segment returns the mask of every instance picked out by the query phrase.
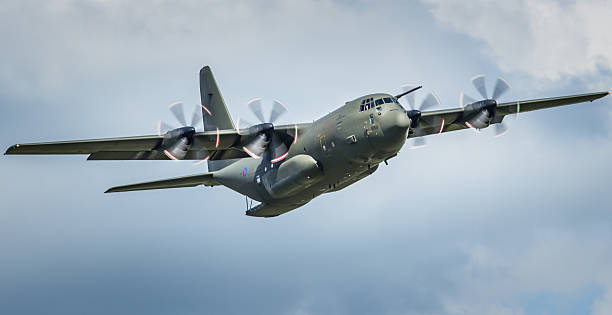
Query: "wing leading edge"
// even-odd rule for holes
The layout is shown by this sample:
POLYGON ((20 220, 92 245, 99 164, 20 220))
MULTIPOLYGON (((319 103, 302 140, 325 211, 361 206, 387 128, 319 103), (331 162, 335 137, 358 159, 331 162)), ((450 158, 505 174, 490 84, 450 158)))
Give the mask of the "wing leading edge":
MULTIPOLYGON (((504 116, 511 114, 516 114, 536 110, 585 102, 591 102, 597 99, 607 96, 611 92, 597 92, 593 93, 530 100, 501 103, 497 105, 497 115, 501 118, 496 122, 501 122, 504 116)), ((420 127, 420 132, 409 135, 409 138, 417 137, 414 135, 422 136, 470 128, 465 123, 463 107, 456 109, 452 109, 423 112, 421 118, 420 127)))

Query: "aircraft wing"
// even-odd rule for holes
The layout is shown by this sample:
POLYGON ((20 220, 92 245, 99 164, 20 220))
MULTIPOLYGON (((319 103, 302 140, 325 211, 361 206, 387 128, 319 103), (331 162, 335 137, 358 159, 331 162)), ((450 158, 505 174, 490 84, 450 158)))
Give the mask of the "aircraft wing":
MULTIPOLYGON (((610 92, 599 92, 592 93, 550 98, 508 102, 497 104, 497 119, 494 123, 499 123, 507 115, 560 106, 591 101, 601 98, 610 94, 610 92)), ((421 118, 418 129, 407 137, 411 138, 470 128, 466 124, 466 120, 464 120, 464 108, 458 108, 452 109, 423 112, 421 118)))
MULTIPOLYGON (((10 155, 16 154, 25 155, 46 155, 69 154, 89 154, 88 160, 169 160, 170 158, 166 156, 161 148, 164 136, 150 135, 152 136, 123 137, 69 141, 17 144, 10 147, 5 154, 10 155)), ((233 144, 240 140, 240 135, 234 130, 225 130, 218 133, 214 131, 197 133, 194 137, 199 137, 200 143, 204 143, 207 149, 214 153, 218 151, 224 151, 233 150, 233 144)), ((196 152, 189 151, 185 159, 201 159, 196 152)))
POLYGON ((138 151, 151 150, 157 146, 163 140, 163 136, 142 136, 138 137, 130 137, 112 138, 85 140, 35 143, 25 144, 17 144, 10 147, 5 154, 87 154, 100 151, 138 151))
MULTIPOLYGON (((162 144, 165 136, 151 135, 149 136, 123 137, 83 140, 52 142, 17 144, 8 148, 5 154, 10 155, 48 155, 71 154, 88 154, 88 160, 171 160, 168 156, 164 154, 162 144)), ((210 156, 209 160, 220 160, 250 157, 243 151, 241 143, 242 134, 247 131, 242 132, 232 129, 226 130, 199 132, 194 135, 200 144, 204 146, 210 156)), ((307 128, 308 124, 301 124, 297 125, 288 125, 276 126, 275 130, 281 130, 294 137, 298 135, 298 131, 307 128)), ((183 159, 190 160, 200 160, 204 158, 200 151, 189 151, 183 159)))

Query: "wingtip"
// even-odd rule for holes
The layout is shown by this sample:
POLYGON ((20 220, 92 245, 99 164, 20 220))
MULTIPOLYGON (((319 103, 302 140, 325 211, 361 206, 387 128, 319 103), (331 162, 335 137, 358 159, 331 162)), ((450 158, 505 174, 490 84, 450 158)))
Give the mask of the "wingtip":
POLYGON ((13 145, 8 148, 7 149, 4 154, 4 155, 8 155, 13 154, 13 150, 14 151, 21 146, 20 144, 17 144, 13 145))
POLYGON ((603 92, 600 92, 600 94, 599 98, 607 97, 608 96, 612 94, 612 91, 607 91, 603 92))

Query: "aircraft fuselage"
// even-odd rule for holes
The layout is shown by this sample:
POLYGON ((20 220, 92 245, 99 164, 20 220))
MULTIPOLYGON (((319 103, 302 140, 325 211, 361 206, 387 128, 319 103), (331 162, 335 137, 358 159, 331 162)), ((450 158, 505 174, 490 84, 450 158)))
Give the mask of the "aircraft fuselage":
POLYGON ((300 128, 301 132, 290 148, 287 156, 282 162, 266 164, 262 159, 249 158, 241 160, 215 173, 215 177, 224 185, 257 201, 286 207, 288 211, 305 204, 320 194, 337 191, 344 188, 376 171, 378 164, 396 155, 406 141, 406 135, 410 122, 405 111, 390 94, 370 94, 349 102, 305 127, 300 128))

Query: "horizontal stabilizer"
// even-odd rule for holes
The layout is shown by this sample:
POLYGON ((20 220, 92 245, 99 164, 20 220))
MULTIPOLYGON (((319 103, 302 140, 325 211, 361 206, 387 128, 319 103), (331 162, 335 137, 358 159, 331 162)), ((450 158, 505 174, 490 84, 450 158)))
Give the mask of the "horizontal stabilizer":
POLYGON ((121 192, 143 190, 166 189, 171 188, 192 187, 200 185, 209 186, 221 185, 213 178, 213 173, 206 173, 204 174, 194 175, 174 178, 154 181, 146 182, 136 184, 114 187, 109 189, 104 193, 121 192))

